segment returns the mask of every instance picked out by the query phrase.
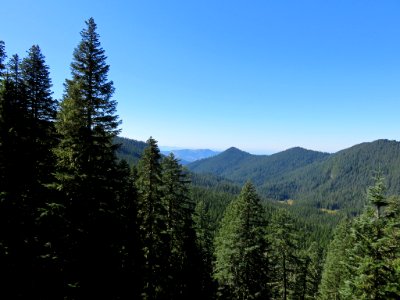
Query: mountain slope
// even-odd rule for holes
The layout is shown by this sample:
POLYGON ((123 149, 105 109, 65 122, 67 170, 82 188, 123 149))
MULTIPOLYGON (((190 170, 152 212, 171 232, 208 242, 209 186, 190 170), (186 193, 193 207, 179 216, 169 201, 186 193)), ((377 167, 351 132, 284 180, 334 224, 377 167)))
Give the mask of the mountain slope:
POLYGON ((114 142, 115 144, 119 144, 120 146, 117 150, 117 156, 119 159, 123 159, 127 161, 130 165, 137 163, 147 145, 145 142, 135 140, 127 138, 121 137, 115 137, 114 142))
POLYGON ((382 140, 360 144, 333 154, 322 153, 298 148, 294 148, 268 156, 257 156, 232 148, 214 157, 196 162, 188 165, 189 169, 198 173, 209 173, 221 176, 240 184, 248 180, 252 181, 257 187, 262 196, 272 199, 281 200, 294 200, 294 203, 311 207, 328 209, 333 211, 340 210, 350 214, 359 213, 365 203, 367 187, 373 184, 373 178, 376 171, 381 170, 386 179, 388 195, 400 195, 400 143, 396 141, 382 140))
POLYGON ((245 164, 247 160, 254 156, 246 152, 240 150, 234 147, 231 147, 218 155, 208 158, 196 161, 192 163, 187 166, 191 171, 199 173, 209 173, 214 175, 223 176, 229 178, 227 175, 231 174, 234 169, 240 167, 240 165, 245 164))
POLYGON ((339 209, 343 209, 351 213, 359 212, 365 202, 367 187, 373 184, 373 177, 376 171, 381 170, 386 178, 386 183, 388 187, 388 194, 400 194, 400 143, 395 141, 383 140, 378 140, 373 142, 360 144, 333 154, 323 161, 317 162, 282 175, 278 178, 271 179, 260 187, 260 190, 264 196, 282 200, 287 199, 295 199, 317 207, 326 208, 335 210, 339 209))
POLYGON ((308 150, 297 147, 268 156, 266 155, 253 155, 235 148, 231 148, 214 157, 198 161, 188 165, 188 167, 191 171, 199 173, 210 173, 215 175, 222 176, 242 184, 248 180, 250 180, 257 185, 261 185, 272 178, 304 166, 317 161, 324 160, 330 154, 308 150))

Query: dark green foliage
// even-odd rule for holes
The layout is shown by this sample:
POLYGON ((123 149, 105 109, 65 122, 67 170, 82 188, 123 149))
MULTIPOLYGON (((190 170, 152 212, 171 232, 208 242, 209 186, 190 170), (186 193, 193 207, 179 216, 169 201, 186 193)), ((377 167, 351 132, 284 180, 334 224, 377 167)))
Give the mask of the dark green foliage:
POLYGON ((211 227, 211 220, 209 214, 209 210, 206 206, 203 199, 196 204, 195 210, 193 216, 194 228, 196 235, 196 241, 197 247, 199 254, 200 259, 199 280, 200 290, 199 299, 211 299, 214 293, 215 285, 212 279, 213 265, 213 255, 214 251, 213 244, 213 233, 211 227))
POLYGON ((270 259, 272 263, 272 276, 271 285, 273 298, 280 299, 291 299, 296 297, 298 292, 300 291, 298 285, 298 278, 301 272, 298 269, 301 264, 299 255, 301 250, 300 243, 300 234, 291 215, 286 210, 280 209, 273 216, 269 228, 268 239, 271 244, 271 250, 270 259))
POLYGON ((114 143, 119 146, 116 153, 118 158, 122 160, 122 159, 126 161, 130 166, 136 165, 142 155, 144 150, 147 146, 148 145, 144 142, 139 141, 131 139, 120 137, 119 138, 118 136, 114 138, 114 143))
POLYGON ((375 178, 375 185, 369 188, 367 193, 367 197, 369 201, 369 203, 375 207, 376 209, 376 217, 380 219, 381 213, 381 209, 386 206, 388 205, 388 203, 385 195, 386 189, 386 187, 384 183, 384 179, 381 173, 379 172, 375 178))
MULTIPOLYGON (((34 214, 37 204, 32 202, 31 191, 33 184, 31 179, 32 171, 32 157, 30 151, 30 129, 24 84, 21 76, 20 61, 18 55, 13 55, 10 60, 0 82, 0 204, 0 254, 1 276, 4 280, 2 286, 5 293, 18 289, 18 295, 22 297, 32 293, 30 285, 30 265, 34 264, 34 214)), ((4 52, 2 56, 2 60, 6 57, 4 52)))
POLYGON ((319 289, 319 299, 340 299, 340 295, 339 290, 341 286, 343 286, 345 281, 349 276, 348 270, 345 268, 348 263, 348 256, 346 251, 351 248, 353 244, 350 235, 351 224, 349 220, 343 220, 338 226, 335 231, 334 237, 327 249, 327 253, 322 275, 321 283, 319 289))
POLYGON ((400 193, 400 169, 396 166, 400 165, 400 142, 384 140, 379 140, 371 143, 364 143, 341 151, 331 155, 297 148, 290 149, 270 156, 257 156, 232 148, 214 157, 198 161, 188 165, 192 171, 223 176, 238 183, 242 183, 249 179, 253 181, 257 187, 260 194, 266 198, 280 200, 294 199, 298 205, 343 212, 345 214, 354 215, 360 212, 365 202, 365 186, 371 185, 371 180, 374 170, 381 169, 383 175, 387 176, 388 190, 390 194, 400 193))
MULTIPOLYGON (((316 299, 318 294, 319 286, 321 281, 323 268, 324 258, 323 248, 322 248, 314 241, 309 248, 305 252, 305 270, 306 274, 304 274, 304 281, 302 285, 303 287, 302 299, 316 299)), ((304 257, 303 262, 304 264, 304 257)))
POLYGON ((191 196, 195 203, 203 201, 205 206, 207 207, 208 215, 210 219, 210 229, 213 235, 218 228, 223 215, 228 204, 231 203, 240 192, 240 187, 225 179, 211 175, 205 175, 193 173, 191 175, 192 182, 191 191, 191 196))
POLYGON ((209 295, 210 291, 204 289, 211 286, 206 281, 204 272, 207 267, 203 260, 203 249, 199 247, 201 243, 197 240, 192 218, 194 211, 194 204, 190 198, 188 175, 172 154, 162 159, 156 141, 150 137, 147 147, 138 163, 136 184, 138 196, 138 219, 143 257, 143 279, 142 298, 147 299, 177 299, 200 298, 204 295, 209 295))
MULTIPOLYGON (((21 167, 18 160, 18 155, 23 151, 20 147, 25 146, 22 138, 26 138, 26 134, 22 131, 17 122, 24 121, 25 111, 21 105, 21 94, 22 83, 20 78, 19 63, 19 59, 16 55, 11 59, 5 71, 4 61, 6 56, 4 47, 4 43, 1 43, 1 63, 0 94, 0 207, 0 253, 1 277, 5 279, 2 288, 6 291, 16 289, 16 280, 19 272, 25 271, 25 265, 30 262, 29 247, 24 241, 27 237, 27 228, 24 223, 30 223, 32 220, 28 213, 29 211, 25 199, 21 194, 25 194, 25 180, 19 182, 16 166, 21 167), (28 259, 19 260, 25 254, 28 259), (22 193, 19 192, 20 188, 22 193)), ((21 279, 21 289, 18 295, 24 295, 27 291, 26 279, 24 275, 21 279)))
POLYGON ((93 290, 100 295, 111 295, 115 282, 118 263, 118 250, 113 232, 118 226, 118 218, 116 214, 116 203, 115 196, 117 167, 113 139, 118 132, 117 128, 119 123, 115 114, 116 102, 112 99, 113 89, 112 82, 107 80, 107 75, 109 68, 105 61, 104 51, 101 47, 93 18, 86 22, 87 27, 81 32, 81 41, 74 52, 74 58, 71 64, 72 79, 66 80, 64 97, 57 117, 56 128, 61 141, 55 151, 57 157, 56 188, 60 192, 61 202, 65 210, 65 223, 67 234, 63 248, 66 263, 65 268, 65 280, 64 285, 72 297, 83 297, 93 290))
POLYGON ((286 173, 314 162, 323 160, 329 154, 298 148, 294 148, 275 154, 269 156, 263 155, 252 155, 248 153, 232 147, 218 155, 210 158, 194 162, 188 165, 189 169, 198 173, 210 173, 216 175, 222 176, 240 183, 245 183, 247 179, 254 182, 256 186, 262 185, 266 181, 273 179, 286 173))
POLYGON ((221 226, 215 241, 215 251, 216 261, 214 275, 219 284, 219 293, 221 298, 248 299, 262 299, 268 296, 268 264, 265 254, 267 247, 264 237, 266 224, 265 215, 262 205, 253 185, 247 182, 241 192, 238 198, 229 205, 224 215, 221 226))
POLYGON ((389 194, 398 194, 400 191, 400 170, 398 167, 400 164, 400 143, 395 141, 381 140, 373 142, 360 144, 333 154, 324 160, 287 173, 284 177, 278 178, 265 183, 260 189, 261 194, 277 199, 295 199, 300 203, 309 205, 318 208, 327 208, 333 210, 338 210, 346 214, 353 216, 360 213, 366 201, 365 187, 372 184, 372 178, 374 171, 380 169, 383 175, 387 177, 388 188, 387 190, 389 194))
POLYGON ((26 92, 28 111, 32 114, 33 119, 43 121, 54 121, 56 114, 56 101, 51 98, 52 91, 50 90, 52 85, 49 76, 49 68, 45 64, 45 59, 38 45, 34 45, 30 49, 27 57, 23 59, 21 67, 22 76, 26 90, 26 92))
POLYGON ((170 253, 169 248, 169 238, 167 228, 167 211, 166 207, 162 201, 163 196, 162 185, 162 171, 160 162, 161 156, 156 141, 151 137, 147 142, 148 146, 144 151, 143 155, 138 165, 138 176, 136 184, 138 195, 138 219, 144 257, 143 294, 143 299, 156 299, 166 297, 168 262, 170 253))
POLYGON ((380 209, 390 204, 383 193, 385 189, 382 177, 377 176, 375 185, 369 188, 368 192, 370 205, 363 214, 354 221, 350 235, 353 242, 352 247, 346 252, 350 259, 347 267, 349 271, 349 276, 340 290, 341 295, 343 299, 352 299, 355 297, 358 299, 398 299, 400 296, 400 274, 399 269, 400 263, 400 238, 399 221, 400 211, 395 211, 398 207, 399 198, 393 198, 390 202, 394 207, 388 216, 380 209))
POLYGON ((166 226, 169 244, 169 253, 170 253, 168 270, 169 280, 168 286, 170 287, 169 297, 172 299, 188 299, 196 292, 195 287, 199 286, 198 270, 199 266, 195 261, 198 257, 195 232, 193 229, 193 222, 192 217, 194 209, 194 205, 192 201, 189 197, 189 183, 188 176, 172 153, 162 160, 162 203, 165 205, 167 214, 166 219, 166 226))
POLYGON ((251 156, 251 154, 240 150, 234 147, 232 147, 216 156, 194 162, 188 165, 188 168, 192 171, 198 173, 208 173, 216 175, 221 175, 230 174, 231 168, 240 164, 251 156))
MULTIPOLYGON (((55 101, 51 97, 51 82, 45 60, 38 46, 33 46, 21 63, 17 55, 12 56, 6 72, 2 72, 0 99, 0 160, 0 171, 1 215, 0 219, 4 222, 1 226, 5 231, 1 236, 6 255, 3 270, 9 273, 10 282, 7 287, 13 289, 16 281, 19 286, 18 290, 21 295, 34 295, 46 279, 46 275, 38 276, 46 273, 46 265, 42 257, 48 253, 43 248, 48 242, 45 228, 40 227, 39 217, 47 199, 52 196, 47 186, 53 179, 51 174, 54 170, 54 160, 52 154, 52 149, 56 143, 54 132, 53 120, 56 113, 55 101)), ((2 67, 5 53, 3 52, 1 62, 2 67)))
POLYGON ((399 206, 399 199, 394 197, 387 201, 384 193, 385 188, 382 177, 378 176, 375 185, 368 189, 369 204, 362 215, 356 218, 351 225, 345 223, 339 228, 329 249, 324 269, 320 291, 320 299, 398 299, 400 295, 400 274, 399 270, 400 254, 400 233, 398 219, 400 215, 399 206), (378 213, 378 207, 385 208, 378 213))
POLYGON ((141 287, 142 283, 140 279, 141 275, 142 261, 141 242, 139 236, 139 231, 137 219, 137 191, 135 185, 137 177, 137 171, 134 167, 130 169, 127 161, 121 160, 118 165, 117 172, 114 176, 118 179, 115 192, 117 225, 113 233, 115 236, 115 245, 119 258, 119 266, 115 275, 115 280, 116 284, 114 292, 115 297, 119 296, 124 299, 130 299, 140 297, 141 287))
POLYGON ((45 58, 38 45, 34 45, 29 49, 27 57, 22 60, 21 67, 21 75, 24 86, 27 114, 25 117, 26 130, 28 130, 28 137, 26 141, 28 144, 29 160, 24 166, 25 171, 30 177, 29 190, 28 194, 30 199, 31 216, 35 218, 32 223, 34 230, 34 242, 30 243, 34 249, 33 254, 36 256, 35 261, 35 267, 41 276, 36 276, 32 279, 37 288, 37 293, 47 285, 53 281, 52 270, 55 266, 54 262, 56 262, 54 250, 51 246, 52 234, 55 238, 54 230, 57 226, 55 221, 53 227, 48 227, 43 217, 46 213, 51 214, 60 207, 49 207, 48 205, 53 202, 54 193, 49 189, 49 185, 54 181, 53 174, 55 170, 55 158, 52 151, 56 145, 57 141, 55 132, 54 121, 56 115, 57 103, 52 97, 49 69, 45 62, 45 58))

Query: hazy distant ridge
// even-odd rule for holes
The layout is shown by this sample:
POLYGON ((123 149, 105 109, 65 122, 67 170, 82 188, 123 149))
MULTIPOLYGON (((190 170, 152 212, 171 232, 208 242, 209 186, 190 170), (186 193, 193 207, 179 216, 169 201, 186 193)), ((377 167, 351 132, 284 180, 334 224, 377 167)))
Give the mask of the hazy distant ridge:
POLYGON ((176 157, 180 159, 182 164, 184 164, 196 161, 202 159, 211 157, 216 155, 220 153, 209 149, 178 149, 180 150, 161 151, 162 154, 167 155, 172 152, 176 157))

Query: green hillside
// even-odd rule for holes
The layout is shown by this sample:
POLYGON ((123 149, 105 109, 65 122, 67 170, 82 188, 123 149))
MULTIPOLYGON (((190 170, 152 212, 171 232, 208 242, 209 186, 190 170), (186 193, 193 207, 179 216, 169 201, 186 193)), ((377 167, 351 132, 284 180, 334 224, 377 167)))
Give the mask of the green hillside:
POLYGON ((117 151, 117 156, 119 159, 123 159, 127 161, 130 165, 136 164, 141 156, 147 144, 144 142, 131 139, 122 137, 115 137, 114 142, 115 144, 119 144, 120 146, 118 150, 117 151))
POLYGON ((231 148, 217 156, 187 165, 191 171, 201 173, 209 173, 220 176, 241 184, 250 179, 258 188, 261 194, 267 198, 279 200, 294 200, 295 204, 333 211, 341 210, 351 214, 359 213, 365 201, 365 192, 368 186, 373 183, 374 172, 378 170, 382 171, 386 179, 389 194, 400 193, 400 142, 384 140, 379 140, 372 142, 360 144, 333 154, 322 153, 298 148, 294 148, 269 156, 252 155, 235 148, 231 148))
POLYGON ((234 147, 231 147, 218 155, 208 158, 196 161, 192 163, 187 166, 191 171, 198 173, 208 173, 223 176, 228 178, 227 174, 231 174, 233 170, 240 168, 240 166, 245 165, 248 160, 253 156, 246 152, 240 150, 234 147))
POLYGON ((307 165, 314 162, 323 160, 330 155, 325 153, 308 150, 298 147, 294 148, 268 156, 266 155, 253 155, 233 147, 214 157, 202 160, 189 164, 188 167, 191 171, 198 173, 210 173, 215 175, 219 175, 242 184, 247 181, 250 180, 257 185, 261 185, 273 178, 307 165))
POLYGON ((383 140, 378 140, 373 142, 360 144, 333 154, 323 161, 317 162, 283 175, 278 178, 272 179, 259 187, 262 194, 268 197, 281 200, 290 199, 295 199, 309 205, 332 210, 344 210, 353 214, 359 211, 364 205, 367 187, 373 184, 373 178, 376 171, 381 170, 386 180, 388 187, 388 194, 395 194, 400 192, 400 143, 395 141, 383 140))

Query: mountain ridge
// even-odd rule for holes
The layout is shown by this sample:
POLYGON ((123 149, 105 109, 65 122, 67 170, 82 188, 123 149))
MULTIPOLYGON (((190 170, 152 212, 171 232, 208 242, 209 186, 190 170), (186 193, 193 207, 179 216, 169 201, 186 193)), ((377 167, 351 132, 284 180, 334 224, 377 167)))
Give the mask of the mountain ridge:
POLYGON ((257 155, 251 154, 234 147, 231 147, 218 155, 211 158, 205 159, 192 163, 187 166, 192 172, 203 173, 209 173, 220 176, 224 176, 228 179, 243 183, 248 180, 260 184, 269 177, 278 175, 294 168, 300 167, 316 160, 322 159, 330 154, 305 149, 300 147, 291 148, 271 155, 257 155))
POLYGON ((309 150, 299 147, 292 148, 267 156, 256 156, 249 154, 236 161, 236 165, 232 165, 232 160, 229 156, 233 151, 226 151, 213 158, 200 161, 187 165, 191 171, 205 174, 209 173, 224 177, 240 184, 248 180, 252 181, 264 197, 277 200, 295 199, 297 203, 302 203, 306 205, 333 210, 344 210, 351 214, 359 213, 365 202, 367 187, 373 184, 374 171, 381 170, 386 178, 388 195, 400 194, 400 142, 391 140, 382 139, 371 142, 364 142, 331 154, 309 150))
POLYGON ((168 154, 173 153, 176 158, 180 159, 181 163, 185 165, 197 160, 206 158, 214 156, 220 153, 220 152, 215 151, 208 149, 173 149, 171 150, 166 151, 166 150, 160 152, 165 155, 170 155, 168 154))

